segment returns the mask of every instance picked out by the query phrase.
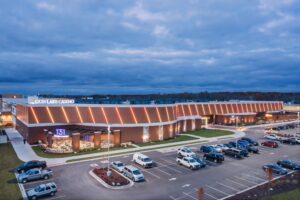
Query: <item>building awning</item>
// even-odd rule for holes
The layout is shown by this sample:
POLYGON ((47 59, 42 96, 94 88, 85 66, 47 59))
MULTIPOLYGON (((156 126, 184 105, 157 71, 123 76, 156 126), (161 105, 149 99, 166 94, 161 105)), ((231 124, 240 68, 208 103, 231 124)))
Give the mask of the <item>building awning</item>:
POLYGON ((217 115, 220 116, 244 116, 255 115, 258 113, 251 112, 248 112, 244 113, 232 113, 217 115))

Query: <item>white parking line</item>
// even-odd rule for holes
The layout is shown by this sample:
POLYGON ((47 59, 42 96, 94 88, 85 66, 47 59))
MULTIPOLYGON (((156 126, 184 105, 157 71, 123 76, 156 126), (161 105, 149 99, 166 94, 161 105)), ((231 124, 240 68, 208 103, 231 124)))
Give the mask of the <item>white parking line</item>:
POLYGON ((227 195, 231 195, 227 193, 218 189, 212 187, 208 185, 205 185, 211 189, 223 194, 227 195))
POLYGON ((199 200, 198 199, 191 195, 185 192, 182 193, 185 194, 185 195, 190 197, 195 200, 199 200))
POLYGON ((234 181, 230 179, 226 179, 226 180, 231 181, 231 182, 244 187, 249 187, 241 183, 234 181))
POLYGON ((136 167, 140 170, 140 171, 148 173, 157 178, 160 179, 160 177, 156 175, 153 173, 152 173, 148 170, 142 169, 134 164, 131 164, 136 167))
POLYGON ((219 182, 215 182, 218 184, 230 189, 234 191, 240 191, 234 188, 223 184, 219 182))
POLYGON ((265 181, 267 179, 258 178, 260 177, 250 175, 248 174, 244 174, 244 176, 246 176, 254 178, 260 180, 265 181))
POLYGON ((66 197, 66 195, 61 195, 63 196, 55 196, 47 199, 57 199, 66 197))
POLYGON ((174 160, 174 162, 172 162, 168 160, 161 158, 160 159, 162 160, 173 165, 177 162, 174 160))
POLYGON ((246 179, 241 178, 236 176, 234 176, 235 178, 246 181, 247 182, 251 183, 256 185, 258 183, 251 181, 250 181, 246 179))
MULTIPOLYGON (((169 167, 169 166, 162 163, 156 161, 156 163, 157 163, 163 167, 165 167, 178 173, 182 174, 183 172, 180 171, 171 167, 169 167)), ((174 164, 171 165, 178 165, 174 163, 174 164)), ((159 167, 159 166, 158 165, 158 167, 159 167)))
POLYGON ((152 168, 158 170, 159 170, 159 171, 168 175, 170 176, 173 175, 169 173, 162 170, 157 167, 152 168))
POLYGON ((207 192, 206 191, 204 195, 207 195, 212 198, 217 200, 218 198, 207 192))

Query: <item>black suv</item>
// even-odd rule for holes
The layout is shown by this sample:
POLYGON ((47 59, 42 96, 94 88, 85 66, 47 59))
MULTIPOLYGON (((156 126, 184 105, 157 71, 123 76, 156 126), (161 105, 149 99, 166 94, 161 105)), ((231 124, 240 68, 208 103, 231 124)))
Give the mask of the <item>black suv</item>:
POLYGON ((45 161, 41 161, 33 160, 34 161, 30 161, 23 164, 18 167, 17 170, 18 173, 23 173, 31 169, 36 168, 41 168, 43 169, 47 167, 47 165, 45 161))
POLYGON ((224 161, 224 155, 220 153, 215 152, 212 152, 204 154, 204 159, 213 161, 217 163, 220 163, 224 161))
POLYGON ((242 159, 243 157, 241 150, 233 148, 228 149, 224 150, 224 154, 230 156, 237 158, 242 159))

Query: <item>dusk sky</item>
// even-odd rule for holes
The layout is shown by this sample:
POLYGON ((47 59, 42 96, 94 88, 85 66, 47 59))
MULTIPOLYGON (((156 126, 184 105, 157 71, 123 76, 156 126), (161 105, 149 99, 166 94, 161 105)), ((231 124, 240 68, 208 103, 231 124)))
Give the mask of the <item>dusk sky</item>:
POLYGON ((122 0, 33 0, 3 0, 0 7, 0 93, 18 93, 31 94, 42 93, 65 94, 134 94, 215 91, 300 91, 300 1, 294 0, 155 0, 140 1, 122 0))

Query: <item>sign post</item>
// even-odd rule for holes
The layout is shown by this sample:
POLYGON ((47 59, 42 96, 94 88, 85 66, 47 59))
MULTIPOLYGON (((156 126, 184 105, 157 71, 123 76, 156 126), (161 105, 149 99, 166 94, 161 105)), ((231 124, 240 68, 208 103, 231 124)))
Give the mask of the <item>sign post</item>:
POLYGON ((107 176, 110 177, 112 173, 110 170, 110 164, 109 157, 110 159, 109 155, 110 141, 110 136, 111 130, 110 129, 110 125, 108 125, 108 138, 107 142, 108 146, 108 154, 107 155, 108 165, 107 170, 108 168, 107 172, 107 176))
POLYGON ((204 200, 204 189, 205 188, 202 187, 198 188, 198 200, 204 200))

